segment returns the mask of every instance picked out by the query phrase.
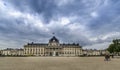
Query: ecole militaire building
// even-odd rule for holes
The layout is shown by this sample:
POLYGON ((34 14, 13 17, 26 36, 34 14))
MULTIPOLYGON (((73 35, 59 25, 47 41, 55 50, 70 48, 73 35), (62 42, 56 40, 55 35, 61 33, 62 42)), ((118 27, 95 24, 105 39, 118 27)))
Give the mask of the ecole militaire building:
POLYGON ((26 45, 24 45, 24 55, 29 56, 78 56, 82 55, 82 47, 78 44, 72 43, 74 44, 61 44, 58 39, 54 36, 49 40, 49 42, 45 44, 46 43, 42 44, 44 43, 35 43, 31 42, 33 43, 29 43, 26 45))

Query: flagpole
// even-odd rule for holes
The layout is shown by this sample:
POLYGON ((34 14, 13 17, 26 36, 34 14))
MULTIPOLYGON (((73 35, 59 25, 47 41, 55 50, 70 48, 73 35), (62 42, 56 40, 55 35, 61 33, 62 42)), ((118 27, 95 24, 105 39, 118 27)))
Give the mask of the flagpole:
POLYGON ((53 31, 52 35, 55 36, 55 33, 53 31))

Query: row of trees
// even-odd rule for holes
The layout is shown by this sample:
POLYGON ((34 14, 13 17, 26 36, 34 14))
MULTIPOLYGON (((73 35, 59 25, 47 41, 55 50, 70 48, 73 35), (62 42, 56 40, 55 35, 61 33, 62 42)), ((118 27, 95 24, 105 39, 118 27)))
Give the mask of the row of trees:
POLYGON ((120 54, 120 39, 116 39, 112 41, 114 42, 108 46, 110 47, 107 48, 107 49, 110 53, 115 54, 116 54, 120 55, 119 52, 120 54))

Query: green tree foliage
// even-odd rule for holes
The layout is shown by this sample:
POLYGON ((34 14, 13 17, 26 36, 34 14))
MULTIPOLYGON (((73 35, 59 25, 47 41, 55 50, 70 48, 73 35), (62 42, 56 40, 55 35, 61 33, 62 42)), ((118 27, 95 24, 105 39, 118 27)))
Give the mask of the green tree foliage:
POLYGON ((115 48, 113 47, 115 47, 114 44, 110 44, 109 48, 107 49, 110 53, 114 53, 115 48))
POLYGON ((117 40, 113 40, 113 43, 109 45, 110 46, 106 49, 111 53, 119 53, 120 51, 120 39, 115 39, 117 40))

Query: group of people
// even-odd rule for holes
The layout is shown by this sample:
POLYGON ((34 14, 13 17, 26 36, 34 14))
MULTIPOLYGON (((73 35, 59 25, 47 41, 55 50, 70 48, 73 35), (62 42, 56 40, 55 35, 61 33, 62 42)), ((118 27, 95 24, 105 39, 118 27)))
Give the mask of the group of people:
MULTIPOLYGON (((110 60, 110 55, 108 54, 106 54, 105 57, 105 61, 110 61, 111 59, 110 60)), ((111 57, 114 58, 114 55, 111 55, 111 57)))

